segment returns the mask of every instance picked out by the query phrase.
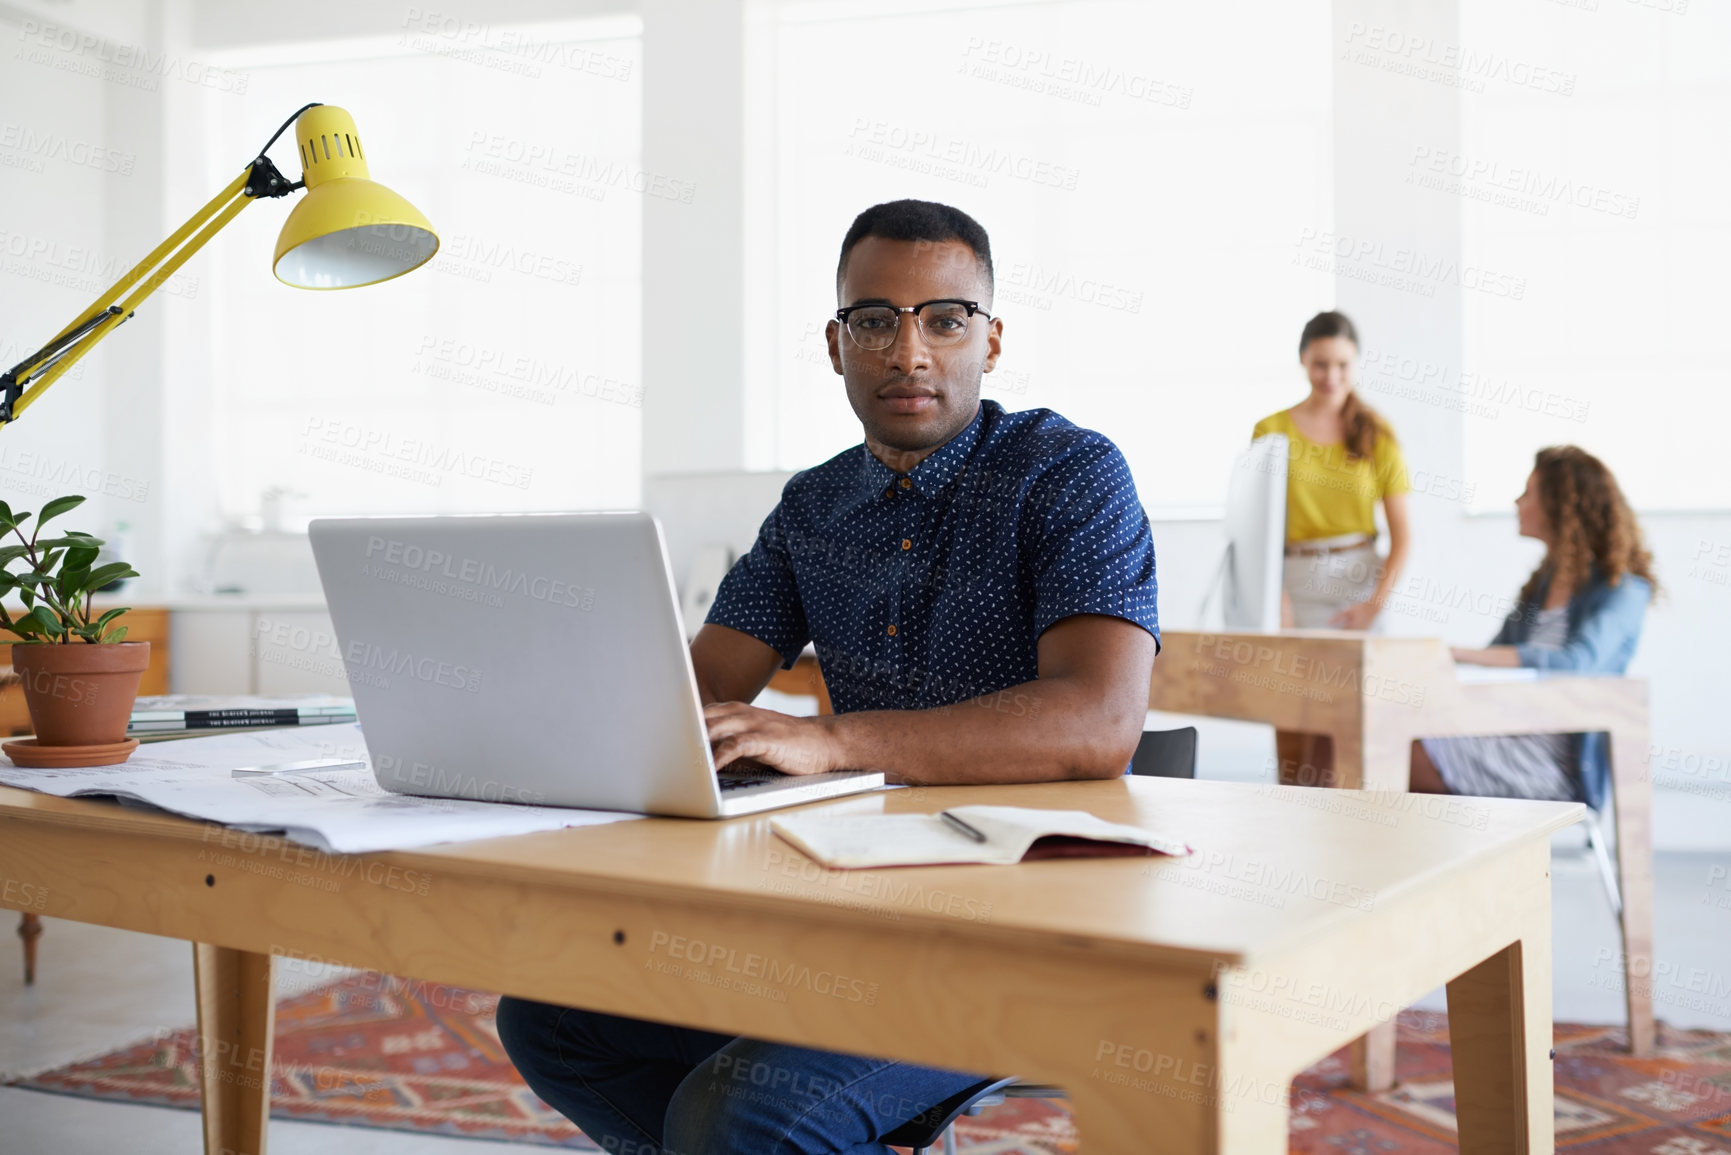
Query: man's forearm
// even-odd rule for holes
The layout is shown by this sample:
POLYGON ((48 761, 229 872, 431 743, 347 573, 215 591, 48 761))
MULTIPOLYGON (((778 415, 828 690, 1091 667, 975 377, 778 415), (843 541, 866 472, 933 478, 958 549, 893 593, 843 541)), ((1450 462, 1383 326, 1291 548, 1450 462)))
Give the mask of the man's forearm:
POLYGON ((812 720, 830 729, 843 767, 884 771, 893 783, 942 785, 1112 777, 1123 773, 1140 735, 1146 711, 1144 703, 1114 705, 1096 687, 1063 679, 1039 679, 948 706, 922 710, 865 711, 812 720))

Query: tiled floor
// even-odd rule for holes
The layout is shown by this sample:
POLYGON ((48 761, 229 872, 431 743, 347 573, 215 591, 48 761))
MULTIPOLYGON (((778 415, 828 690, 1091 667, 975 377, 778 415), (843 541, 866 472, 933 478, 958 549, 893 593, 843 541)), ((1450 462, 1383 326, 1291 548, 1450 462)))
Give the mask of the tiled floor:
MULTIPOLYGON (((191 1024, 196 1020, 187 943, 50 919, 43 941, 38 984, 25 989, 9 934, 0 939, 0 1073, 35 1070, 98 1053, 165 1029, 191 1024)), ((1660 1017, 1676 1025, 1731 1029, 1731 910, 1706 900, 1731 893, 1714 871, 1731 863, 1731 854, 1663 854, 1656 860, 1658 944, 1662 974, 1657 991, 1660 1017)), ((199 1118, 192 1112, 94 1102, 13 1089, 0 1089, 0 1155, 183 1155, 200 1149, 199 1118)), ((1555 1013, 1560 1020, 1620 1022, 1623 1007, 1615 986, 1616 928, 1595 870, 1587 856, 1559 842, 1554 865, 1555 1013)), ((273 1123, 271 1133, 272 1155, 477 1155, 506 1150, 509 1145, 304 1123, 273 1123)), ((280 988, 292 992, 306 977, 285 973, 280 988)), ((1420 1003, 1440 1010, 1445 1004, 1440 990, 1420 1003)), ((0 928, 15 925, 12 913, 0 911, 0 928)))

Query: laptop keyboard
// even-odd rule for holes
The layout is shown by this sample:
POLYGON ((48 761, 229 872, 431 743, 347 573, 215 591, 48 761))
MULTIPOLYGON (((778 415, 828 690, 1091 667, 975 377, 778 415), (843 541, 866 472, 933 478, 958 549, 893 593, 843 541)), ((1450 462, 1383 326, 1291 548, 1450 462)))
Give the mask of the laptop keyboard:
POLYGON ((717 774, 720 791, 724 793, 750 787, 787 784, 792 785, 815 786, 839 779, 855 779, 868 772, 857 770, 840 770, 800 776, 771 771, 724 771, 717 774))
POLYGON ((724 793, 748 787, 757 786, 784 780, 789 776, 775 772, 738 772, 738 773, 718 773, 719 790, 724 793))

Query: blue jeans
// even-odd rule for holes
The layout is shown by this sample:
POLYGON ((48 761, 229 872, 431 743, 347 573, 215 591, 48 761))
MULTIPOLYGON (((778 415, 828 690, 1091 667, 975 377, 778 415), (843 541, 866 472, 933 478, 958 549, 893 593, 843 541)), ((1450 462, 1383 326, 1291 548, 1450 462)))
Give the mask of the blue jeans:
POLYGON ((981 1076, 771 1043, 506 997, 498 1005, 497 1029, 508 1055, 531 1089, 612 1155, 886 1155, 879 1137, 981 1080, 981 1076))

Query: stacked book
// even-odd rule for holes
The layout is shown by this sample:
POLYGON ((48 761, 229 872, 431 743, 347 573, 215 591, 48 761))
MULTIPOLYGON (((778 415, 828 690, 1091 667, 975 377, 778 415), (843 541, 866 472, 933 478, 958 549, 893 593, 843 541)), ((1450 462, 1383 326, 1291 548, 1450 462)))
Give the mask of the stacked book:
POLYGON ((354 722, 356 717, 353 699, 326 694, 309 694, 278 697, 195 695, 142 696, 136 699, 126 733, 136 737, 182 736, 187 733, 224 729, 300 726, 354 722))

